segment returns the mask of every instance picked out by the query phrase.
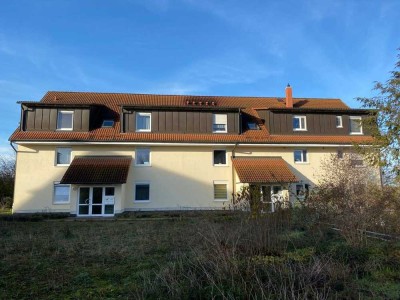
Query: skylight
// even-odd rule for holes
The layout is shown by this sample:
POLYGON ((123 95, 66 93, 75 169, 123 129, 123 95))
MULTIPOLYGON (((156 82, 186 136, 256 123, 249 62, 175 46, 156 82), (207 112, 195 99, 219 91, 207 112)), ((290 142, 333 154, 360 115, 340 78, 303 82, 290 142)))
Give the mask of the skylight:
POLYGON ((249 122, 247 123, 248 129, 253 130, 259 130, 259 126, 254 122, 249 122))
POLYGON ((104 120, 102 124, 102 127, 113 127, 114 123, 114 121, 112 120, 104 120))

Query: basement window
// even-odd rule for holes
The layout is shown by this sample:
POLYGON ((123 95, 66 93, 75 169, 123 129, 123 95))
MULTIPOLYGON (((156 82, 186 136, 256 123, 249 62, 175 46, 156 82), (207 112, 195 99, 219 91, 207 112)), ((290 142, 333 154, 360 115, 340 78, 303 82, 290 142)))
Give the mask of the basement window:
POLYGON ((104 120, 102 124, 102 127, 105 128, 109 128, 114 126, 114 121, 112 120, 104 120))

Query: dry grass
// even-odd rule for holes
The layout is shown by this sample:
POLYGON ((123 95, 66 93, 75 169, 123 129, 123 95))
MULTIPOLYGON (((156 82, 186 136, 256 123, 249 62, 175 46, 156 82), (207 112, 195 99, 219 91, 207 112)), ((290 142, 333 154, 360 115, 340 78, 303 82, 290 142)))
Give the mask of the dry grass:
POLYGON ((78 222, 62 220, 31 222, 0 221, 0 298, 9 299, 94 299, 125 299, 200 298, 235 299, 239 298, 258 299, 264 298, 285 299, 381 297, 400 296, 399 275, 396 271, 400 266, 400 246, 393 244, 377 244, 372 248, 351 248, 336 234, 314 225, 306 215, 290 210, 285 210, 275 214, 269 214, 255 220, 241 214, 209 214, 175 215, 161 219, 152 218, 120 219, 113 221, 78 222), (375 282, 383 282, 378 288, 370 285, 372 275, 375 282))

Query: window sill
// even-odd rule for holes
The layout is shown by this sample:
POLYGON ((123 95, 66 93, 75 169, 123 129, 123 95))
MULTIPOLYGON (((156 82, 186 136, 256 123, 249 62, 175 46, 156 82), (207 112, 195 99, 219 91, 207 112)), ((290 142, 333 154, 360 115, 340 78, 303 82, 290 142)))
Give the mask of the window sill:
POLYGON ((150 167, 153 165, 149 164, 136 164, 133 166, 138 167, 150 167))
POLYGON ((214 199, 214 202, 223 202, 230 201, 228 199, 214 199))
POLYGON ((305 165, 310 164, 310 162, 293 162, 296 164, 305 165))
POLYGON ((56 131, 73 131, 73 128, 57 128, 56 131))
POLYGON ((336 126, 336 128, 343 128, 343 126, 336 126))
POLYGON ((227 131, 214 131, 211 133, 227 133, 227 131))
POLYGON ((69 164, 57 164, 54 166, 59 167, 67 167, 71 165, 69 164))
POLYGON ((66 202, 53 202, 53 205, 69 205, 70 203, 70 201, 66 202))
POLYGON ((148 200, 135 200, 132 202, 137 203, 148 203, 152 201, 148 200))
POLYGON ((143 132, 147 132, 148 133, 152 131, 150 130, 137 130, 134 132, 140 132, 138 133, 143 132))
POLYGON ((230 165, 226 164, 213 164, 214 167, 227 167, 230 165))
POLYGON ((307 129, 293 129, 293 131, 307 131, 307 129))
POLYGON ((350 132, 350 135, 363 135, 362 131, 361 133, 354 133, 350 132))

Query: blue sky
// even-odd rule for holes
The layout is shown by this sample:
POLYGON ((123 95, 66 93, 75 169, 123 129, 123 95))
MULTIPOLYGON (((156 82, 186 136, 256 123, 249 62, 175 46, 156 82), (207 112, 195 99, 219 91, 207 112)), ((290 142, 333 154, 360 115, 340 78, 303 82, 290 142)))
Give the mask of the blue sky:
POLYGON ((283 96, 288 81, 293 87, 294 97, 327 97, 340 98, 353 107, 358 107, 355 96, 372 96, 373 81, 386 81, 396 61, 396 49, 400 47, 400 1, 318 1, 292 1, 156 0, 82 0, 78 1, 42 0, 2 1, 0 12, 0 113, 0 153, 10 152, 7 139, 18 124, 20 108, 15 102, 21 100, 40 100, 47 90, 214 95, 283 96))

